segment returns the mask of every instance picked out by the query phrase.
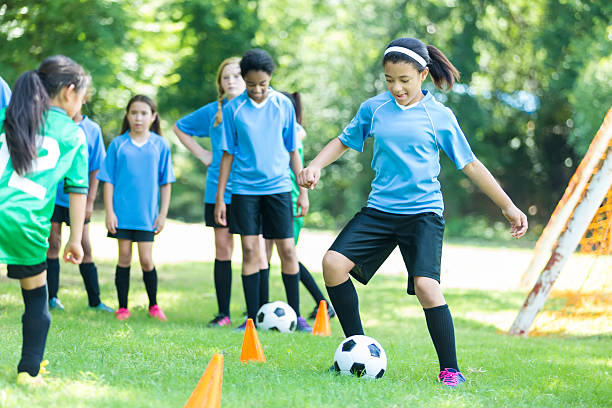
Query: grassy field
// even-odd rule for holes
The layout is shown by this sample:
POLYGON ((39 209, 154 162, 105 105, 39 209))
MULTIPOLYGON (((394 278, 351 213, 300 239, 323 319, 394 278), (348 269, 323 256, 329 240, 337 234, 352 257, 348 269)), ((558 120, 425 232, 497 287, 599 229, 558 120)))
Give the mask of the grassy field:
MULTIPOLYGON (((130 297, 131 318, 126 322, 117 321, 109 315, 87 310, 85 293, 76 267, 62 265, 60 297, 66 307, 66 312, 54 313, 45 356, 51 361, 47 387, 31 391, 14 385, 21 344, 22 301, 17 283, 0 276, 0 330, 4 344, 0 349, 0 407, 179 407, 183 406, 213 354, 219 352, 225 355, 222 406, 228 407, 520 407, 609 407, 612 399, 612 336, 608 334, 589 336, 540 336, 533 338, 514 338, 501 333, 489 322, 492 316, 514 316, 524 298, 523 293, 448 289, 446 296, 454 316, 460 366, 468 381, 458 390, 445 389, 436 382, 437 360, 427 331, 423 313, 415 298, 405 295, 405 278, 378 275, 368 287, 358 286, 362 314, 367 335, 376 338, 385 348, 388 358, 388 372, 381 380, 371 381, 333 375, 327 372, 342 336, 337 319, 332 319, 332 337, 322 338, 300 333, 290 334, 258 332, 268 363, 243 365, 239 361, 243 333, 225 329, 209 329, 204 326, 216 309, 213 289, 211 264, 185 263, 159 266, 160 283, 159 302, 169 318, 164 324, 146 317, 146 297, 139 267, 133 267, 130 297)), ((103 302, 116 306, 112 263, 99 264, 103 302)), ((232 304, 233 326, 240 324, 244 307, 238 265, 235 265, 232 304)), ((271 299, 285 299, 279 272, 275 267, 271 280, 271 299)), ((306 315, 315 304, 302 290, 302 310, 306 315)), ((321 283, 321 274, 314 276, 321 283)))

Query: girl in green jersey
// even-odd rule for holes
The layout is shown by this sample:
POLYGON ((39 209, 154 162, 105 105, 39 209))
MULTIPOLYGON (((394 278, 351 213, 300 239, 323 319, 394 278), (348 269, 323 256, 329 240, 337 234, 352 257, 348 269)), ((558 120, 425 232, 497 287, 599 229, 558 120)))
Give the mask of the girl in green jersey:
POLYGON ((64 261, 79 264, 83 256, 81 241, 88 184, 87 146, 83 132, 71 119, 83 104, 90 79, 81 66, 65 56, 54 56, 44 60, 36 70, 26 72, 20 76, 15 85, 10 103, 6 109, 0 111, 0 263, 7 263, 8 277, 20 280, 25 309, 22 319, 23 329, 22 355, 18 367, 17 383, 27 385, 38 385, 43 383, 41 376, 41 363, 51 319, 48 309, 48 293, 46 283, 46 253, 57 184, 61 179, 65 180, 65 189, 70 195, 71 234, 64 253, 64 261))

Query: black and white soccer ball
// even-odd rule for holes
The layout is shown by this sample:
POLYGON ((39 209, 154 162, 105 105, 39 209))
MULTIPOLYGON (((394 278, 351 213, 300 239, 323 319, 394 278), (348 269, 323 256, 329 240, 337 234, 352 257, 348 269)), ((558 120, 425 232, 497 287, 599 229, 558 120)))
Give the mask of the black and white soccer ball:
POLYGON ((262 305, 256 315, 256 320, 255 322, 257 327, 266 330, 274 330, 286 333, 295 331, 297 324, 297 316, 294 310, 287 303, 280 301, 276 301, 262 305))
POLYGON ((334 367, 336 371, 342 374, 373 379, 381 378, 385 373, 387 366, 387 360, 385 351, 382 347, 375 339, 362 335, 354 335, 344 340, 337 348, 334 357, 334 367))

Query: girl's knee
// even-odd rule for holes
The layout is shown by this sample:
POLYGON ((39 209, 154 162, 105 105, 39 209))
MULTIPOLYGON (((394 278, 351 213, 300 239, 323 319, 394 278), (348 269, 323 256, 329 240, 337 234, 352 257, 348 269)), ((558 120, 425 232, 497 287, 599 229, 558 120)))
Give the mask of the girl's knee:
POLYGON ((345 262, 346 258, 339 254, 332 251, 328 251, 323 258, 323 275, 326 286, 335 286, 344 282, 349 278, 349 272, 352 267, 352 264, 345 262))

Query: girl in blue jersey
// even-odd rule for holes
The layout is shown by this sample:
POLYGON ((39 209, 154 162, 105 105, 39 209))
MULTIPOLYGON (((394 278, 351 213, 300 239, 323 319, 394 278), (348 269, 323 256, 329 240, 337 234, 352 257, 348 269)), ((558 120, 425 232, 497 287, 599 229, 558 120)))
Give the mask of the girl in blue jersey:
MULTIPOLYGON (((295 311, 298 317, 298 330, 310 329, 305 320, 300 316, 299 303, 299 269, 293 237, 293 215, 292 211, 290 169, 297 175, 302 167, 297 148, 295 110, 287 97, 269 87, 275 63, 266 51, 259 49, 246 51, 240 63, 240 69, 246 85, 246 92, 236 97, 223 108, 223 136, 220 144, 223 155, 221 160, 215 210, 215 221, 223 226, 229 224, 230 233, 240 234, 243 254, 242 277, 248 317, 254 319, 260 304, 260 268, 263 254, 259 234, 263 231, 263 238, 275 240, 281 262, 281 271, 288 303, 295 311), (231 215, 228 219, 224 197, 230 170, 232 170, 232 196, 231 215)), ((298 216, 304 216, 308 208, 307 190, 301 187, 297 202, 298 216)))
MULTIPOLYGON (((299 270, 300 282, 304 285, 315 302, 315 306, 309 317, 312 319, 316 318, 320 301, 324 299, 328 303, 310 272, 301 262, 298 262, 299 266, 299 270)), ((303 140, 306 136, 306 132, 302 125, 303 112, 300 94, 298 92, 290 93, 282 92, 292 103, 296 113, 297 141, 297 148, 300 158, 303 164, 303 140)), ((294 240, 296 247, 298 242, 299 236, 304 223, 304 217, 298 216, 298 211, 296 203, 299 193, 299 187, 292 171, 290 174, 292 185, 292 189, 291 193, 294 217, 293 222, 294 236, 294 240)), ((266 240, 266 253, 268 261, 271 259, 274 242, 270 240, 266 240)), ((335 316, 335 312, 332 306, 328 305, 328 313, 330 318, 335 316)))
POLYGON ((356 292, 349 274, 365 285, 395 247, 399 245, 408 273, 408 294, 415 294, 423 307, 429 332, 438 355, 440 366, 439 381, 453 388, 465 381, 457 365, 453 321, 440 288, 440 262, 444 227, 442 195, 438 178, 440 169, 439 156, 441 150, 499 207, 511 226, 510 233, 518 239, 527 231, 527 218, 514 204, 483 164, 475 157, 451 110, 435 100, 431 93, 421 88, 423 82, 430 73, 436 87, 450 89, 460 74, 441 51, 416 39, 400 38, 391 42, 384 52, 383 67, 389 91, 369 99, 361 105, 356 115, 339 137, 329 142, 298 178, 300 185, 313 189, 319 181, 321 169, 338 159, 349 147, 361 152, 367 137, 374 137, 373 169, 376 173, 366 206, 344 228, 323 258, 323 272, 328 292, 346 336, 363 334, 356 292))
POLYGON ((21 357, 18 367, 17 384, 39 385, 44 382, 41 376, 45 363, 41 363, 51 320, 49 312, 46 279, 46 255, 51 216, 58 182, 65 178, 65 188, 69 195, 72 223, 63 258, 67 262, 79 264, 83 256, 81 237, 85 212, 87 184, 87 148, 83 133, 71 119, 83 104, 90 79, 80 66, 66 56, 54 56, 44 60, 37 69, 22 74, 16 82, 11 100, 6 109, 0 109, 0 263, 6 263, 9 277, 20 281, 25 309, 22 319, 23 339, 21 357))
POLYGON ((171 183, 175 181, 169 144, 161 135, 160 119, 154 101, 143 95, 136 95, 128 102, 120 136, 116 137, 108 147, 106 158, 97 179, 104 181, 104 199, 106 211, 106 226, 109 232, 108 236, 118 239, 119 255, 115 278, 119 305, 119 309, 115 312, 118 320, 129 319, 128 299, 132 243, 137 241, 139 258, 143 274, 143 279, 149 300, 148 315, 161 321, 166 320, 166 316, 157 304, 157 273, 152 260, 152 251, 154 235, 160 233, 164 226, 170 202, 171 183))
MULTIPOLYGON (((93 206, 97 195, 98 183, 97 175, 105 156, 104 143, 100 126, 86 116, 82 115, 81 110, 72 118, 85 133, 88 149, 89 177, 89 185, 82 242, 84 256, 79 268, 87 294, 90 308, 107 312, 115 311, 101 302, 97 269, 93 259, 89 234, 89 223, 93 210, 93 206)), ((49 238, 49 249, 47 253, 47 282, 49 290, 49 305, 50 309, 64 310, 64 307, 58 298, 60 266, 58 258, 61 246, 61 235, 62 223, 70 225, 68 194, 64 193, 64 185, 63 181, 58 184, 54 211, 51 220, 51 230, 49 238)))
POLYGON ((10 88, 6 82, 1 76, 0 78, 0 109, 6 108, 5 107, 9 104, 11 96, 11 92, 10 88))
MULTIPOLYGON (((214 211, 221 158, 220 139, 222 135, 222 123, 223 117, 222 108, 231 100, 242 93, 245 89, 244 81, 240 73, 240 57, 231 57, 223 61, 218 68, 216 85, 219 99, 206 105, 177 121, 173 129, 182 144, 186 147, 207 167, 205 198, 205 222, 207 226, 214 228, 215 242, 214 282, 218 307, 218 314, 208 323, 209 327, 231 326, 230 313, 231 284, 232 280, 231 258, 233 250, 233 236, 226 225, 217 224, 214 219, 214 211), (205 150, 192 137, 211 137, 212 152, 205 150)), ((231 181, 228 181, 224 198, 228 214, 231 207, 231 181)))

